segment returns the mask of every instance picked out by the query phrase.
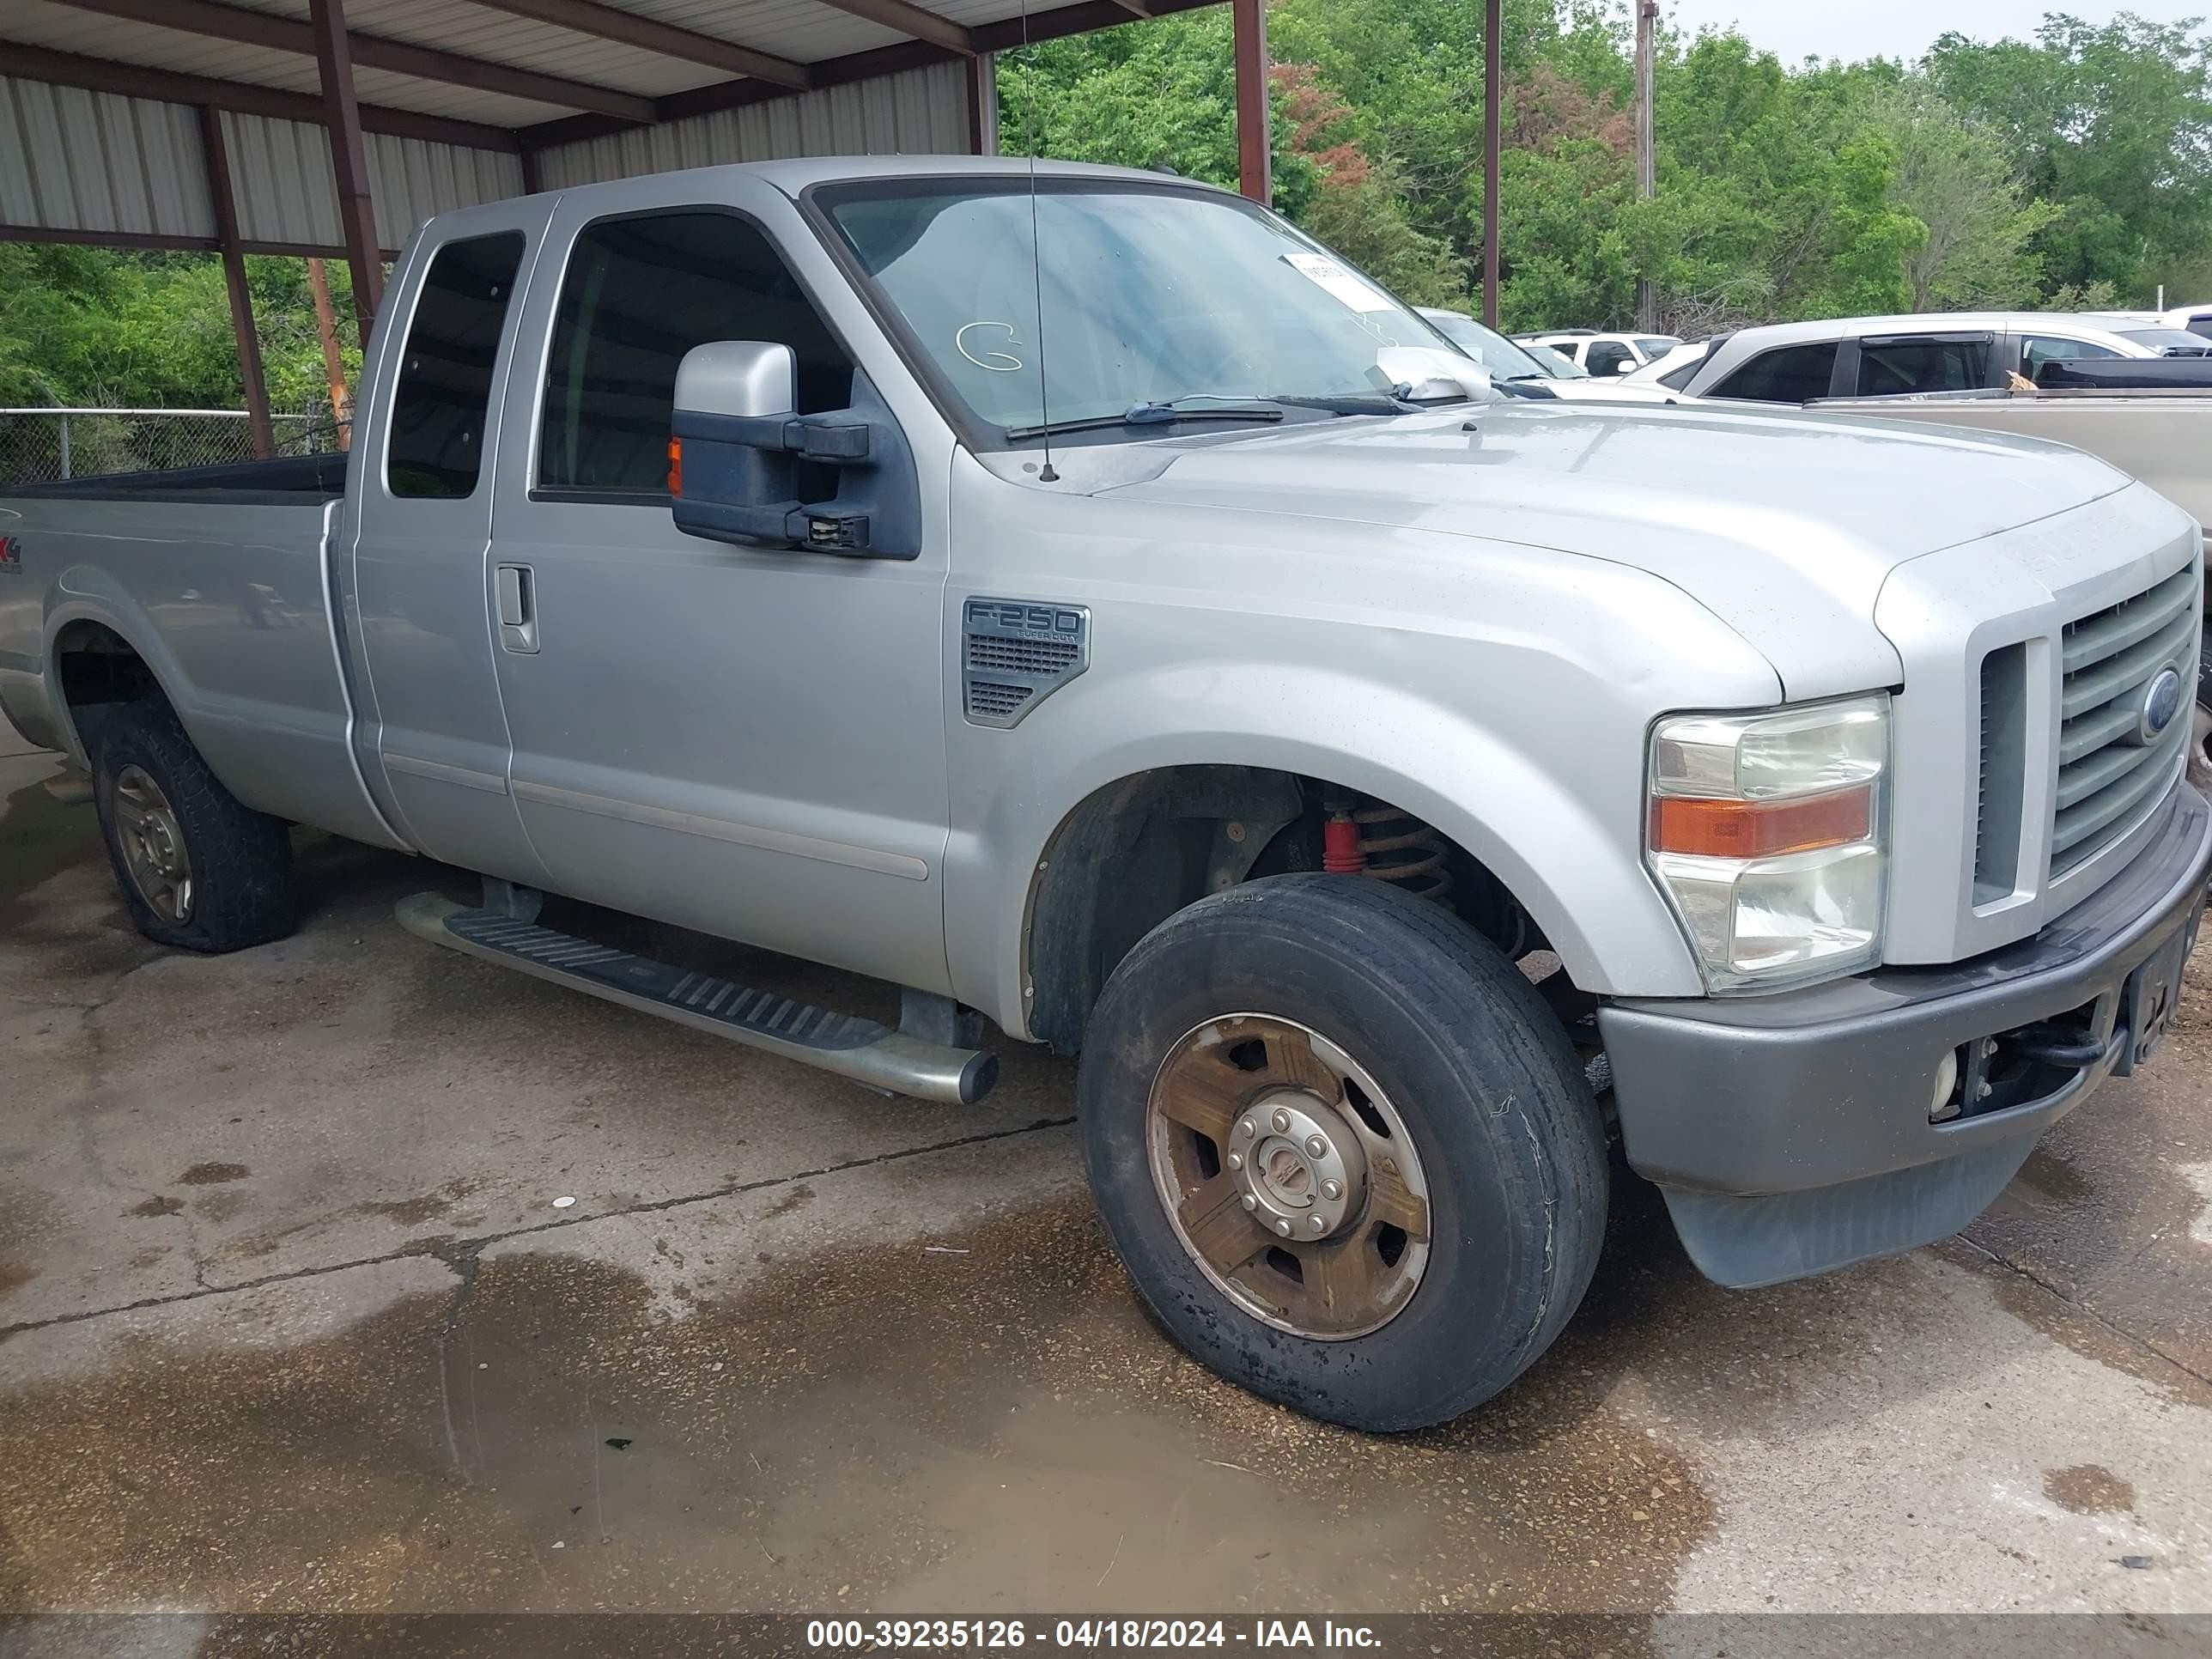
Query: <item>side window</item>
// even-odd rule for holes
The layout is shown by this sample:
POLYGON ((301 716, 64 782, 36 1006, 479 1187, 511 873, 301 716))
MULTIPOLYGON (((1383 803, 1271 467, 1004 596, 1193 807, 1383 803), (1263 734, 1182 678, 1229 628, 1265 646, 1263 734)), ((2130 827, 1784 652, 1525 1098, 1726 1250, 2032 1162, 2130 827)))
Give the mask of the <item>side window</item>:
POLYGON ((1679 367, 1665 371, 1656 377, 1660 383, 1674 390, 1684 390, 1704 365, 1704 356, 1699 356, 1679 367))
POLYGON ((1759 355, 1708 392, 1707 396, 1799 404, 1829 395, 1838 346, 1833 341, 1777 349, 1759 355))
POLYGON ((1581 362, 1580 342, 1571 339, 1553 339, 1539 342, 1546 344, 1570 362, 1579 365, 1581 362))
POLYGON ((394 497, 461 499, 473 495, 481 474, 483 439, 504 325, 526 241, 520 232, 510 232, 450 242, 436 252, 423 281, 407 337, 394 396, 386 464, 386 488, 394 497))
POLYGON ((1990 344, 1987 339, 1969 341, 1926 337, 1862 341, 1856 392, 1862 397, 1977 389, 1986 386, 1990 344))
POLYGON ((2203 313, 2192 315, 2190 319, 2187 326, 2189 331, 2203 337, 2212 337, 2212 313, 2203 313))
POLYGON ((544 400, 537 482, 539 489, 659 497, 665 491, 675 378, 682 358, 692 347, 724 339, 787 343, 795 352, 799 413, 845 408, 851 401, 852 364, 768 238, 750 222, 726 211, 685 210, 597 221, 580 233, 571 253, 555 317, 544 400))
POLYGON ((2022 338, 2021 374, 2033 381, 2045 365, 2055 362, 2119 358, 2118 351, 2097 343, 2059 337, 2029 336, 2022 338))
POLYGON ((1584 356, 1584 367, 1592 376, 1603 377, 1620 374, 1624 367, 1632 368, 1638 366, 1632 352, 1626 345, 1614 341, 1594 341, 1588 345, 1584 356))

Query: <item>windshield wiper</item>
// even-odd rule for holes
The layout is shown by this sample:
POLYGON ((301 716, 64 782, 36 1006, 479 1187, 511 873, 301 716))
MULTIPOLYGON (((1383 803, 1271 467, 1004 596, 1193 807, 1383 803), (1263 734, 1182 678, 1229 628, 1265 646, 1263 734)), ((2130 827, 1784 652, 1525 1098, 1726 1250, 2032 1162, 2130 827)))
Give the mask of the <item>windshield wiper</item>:
POLYGON ((1279 422, 1285 417, 1279 402, 1272 402, 1185 409, 1176 402, 1138 402, 1117 415, 1067 420, 1008 429, 1010 440, 1116 428, 1170 424, 1193 421, 1231 420, 1247 422, 1279 422))

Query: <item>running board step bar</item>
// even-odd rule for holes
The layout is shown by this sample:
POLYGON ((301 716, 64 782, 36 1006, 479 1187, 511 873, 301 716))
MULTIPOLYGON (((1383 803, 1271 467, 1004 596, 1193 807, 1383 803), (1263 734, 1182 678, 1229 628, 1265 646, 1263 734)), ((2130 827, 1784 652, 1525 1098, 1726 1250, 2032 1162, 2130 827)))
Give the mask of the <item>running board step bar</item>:
POLYGON ((500 910, 464 907, 441 895, 420 892, 398 902, 396 916, 406 929, 436 944, 611 1001, 850 1079, 884 1091, 945 1103, 972 1104, 981 1100, 998 1080, 998 1059, 988 1052, 928 1042, 859 1017, 834 1012, 556 932, 500 910))

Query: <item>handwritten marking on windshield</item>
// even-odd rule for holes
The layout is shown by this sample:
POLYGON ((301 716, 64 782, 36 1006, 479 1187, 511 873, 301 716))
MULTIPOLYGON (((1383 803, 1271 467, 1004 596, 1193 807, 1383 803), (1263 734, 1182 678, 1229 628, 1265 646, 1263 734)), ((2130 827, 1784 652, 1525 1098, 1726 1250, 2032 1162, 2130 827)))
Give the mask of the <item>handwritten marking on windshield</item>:
POLYGON ((967 337, 974 331, 997 329, 1005 331, 1005 345, 1021 344, 1015 337, 1015 328, 1009 323, 993 321, 975 321, 964 325, 956 333, 955 343, 961 355, 975 366, 990 372, 1008 373, 1020 372, 1025 366, 1022 360, 1006 351, 984 349, 981 356, 969 349, 967 337))

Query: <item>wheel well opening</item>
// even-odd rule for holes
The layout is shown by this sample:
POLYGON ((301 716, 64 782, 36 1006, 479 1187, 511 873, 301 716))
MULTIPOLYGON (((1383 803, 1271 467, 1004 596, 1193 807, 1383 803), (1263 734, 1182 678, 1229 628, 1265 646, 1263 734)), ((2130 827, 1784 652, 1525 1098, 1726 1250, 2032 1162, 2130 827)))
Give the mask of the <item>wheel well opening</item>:
POLYGON ((88 756, 97 743, 100 726, 106 712, 115 705, 159 700, 162 695, 158 682, 142 656, 122 636, 100 623, 81 620, 66 625, 57 640, 56 659, 58 682, 80 741, 88 756))
MULTIPOLYGON (((1039 864, 1025 939, 1025 979, 1030 989, 1030 1030, 1062 1054, 1079 1052, 1090 1014, 1113 970, 1146 932, 1189 903, 1243 882, 1290 872, 1331 870, 1389 882, 1450 909, 1512 957, 1533 968, 1528 958, 1549 948, 1530 915, 1480 860, 1413 814, 1325 779, 1272 769, 1224 765, 1165 768, 1122 779, 1093 793, 1065 820, 1039 864)), ((1559 970, 1541 982, 1564 1018, 1575 1017, 1561 999, 1580 997, 1559 970)))

